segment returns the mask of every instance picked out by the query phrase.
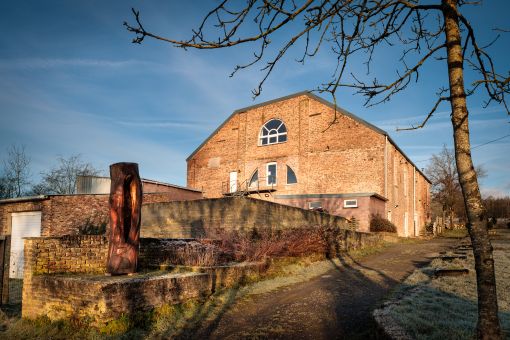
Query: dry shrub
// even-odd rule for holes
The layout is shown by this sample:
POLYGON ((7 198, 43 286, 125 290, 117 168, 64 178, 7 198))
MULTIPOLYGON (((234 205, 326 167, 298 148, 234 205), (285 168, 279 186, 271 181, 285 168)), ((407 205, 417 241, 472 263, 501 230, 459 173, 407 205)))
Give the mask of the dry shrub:
POLYGON ((197 241, 184 241, 168 240, 164 246, 164 257, 167 262, 174 265, 195 266, 213 266, 226 263, 228 260, 218 247, 213 244, 199 242, 197 241))
POLYGON ((394 233, 398 232, 396 227, 393 223, 379 215, 372 215, 372 217, 370 221, 370 231, 373 232, 389 232, 394 233))
POLYGON ((219 229, 215 231, 213 237, 218 240, 218 244, 224 254, 230 254, 235 261, 259 261, 269 257, 296 257, 314 254, 322 254, 326 256, 330 254, 330 245, 336 238, 338 234, 338 228, 319 226, 287 229, 283 230, 277 230, 269 228, 256 229, 246 232, 235 230, 229 230, 219 229))

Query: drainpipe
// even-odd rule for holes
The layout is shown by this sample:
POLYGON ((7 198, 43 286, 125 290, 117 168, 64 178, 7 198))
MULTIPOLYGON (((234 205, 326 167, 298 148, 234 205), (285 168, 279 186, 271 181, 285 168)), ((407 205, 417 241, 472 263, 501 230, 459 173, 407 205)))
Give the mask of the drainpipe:
POLYGON ((413 220, 414 232, 415 236, 417 236, 416 234, 417 230, 416 219, 416 204, 415 199, 416 201, 416 169, 413 165, 413 220))
MULTIPOLYGON (((387 163, 388 159, 388 152, 387 147, 388 141, 388 137, 389 136, 385 135, 384 155, 384 196, 387 200, 388 198, 387 178, 388 172, 388 167, 387 163)), ((386 216, 383 217, 388 218, 388 201, 386 201, 385 204, 385 212, 386 216)))

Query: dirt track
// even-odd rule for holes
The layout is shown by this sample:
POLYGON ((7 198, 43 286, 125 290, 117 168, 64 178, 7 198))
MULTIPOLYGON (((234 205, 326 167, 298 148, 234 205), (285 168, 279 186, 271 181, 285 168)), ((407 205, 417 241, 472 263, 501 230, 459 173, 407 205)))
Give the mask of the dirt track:
POLYGON ((417 267, 426 263, 438 252, 449 247, 459 241, 455 239, 436 239, 409 244, 396 244, 377 254, 365 257, 358 261, 347 259, 342 261, 342 265, 324 275, 303 283, 296 284, 274 292, 253 296, 236 302, 212 325, 206 325, 192 337, 220 339, 255 338, 303 339, 372 338, 374 329, 371 312, 384 298, 392 288, 400 282, 417 267))

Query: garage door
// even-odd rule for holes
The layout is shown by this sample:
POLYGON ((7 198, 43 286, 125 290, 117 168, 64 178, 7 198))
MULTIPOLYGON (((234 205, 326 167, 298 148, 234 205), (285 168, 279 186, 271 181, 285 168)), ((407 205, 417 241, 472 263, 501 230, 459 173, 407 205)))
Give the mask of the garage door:
POLYGON ((24 248, 23 237, 39 237, 41 232, 41 211, 32 211, 34 212, 12 213, 11 245, 10 264, 9 277, 12 278, 23 279, 23 269, 24 257, 23 252, 24 248))

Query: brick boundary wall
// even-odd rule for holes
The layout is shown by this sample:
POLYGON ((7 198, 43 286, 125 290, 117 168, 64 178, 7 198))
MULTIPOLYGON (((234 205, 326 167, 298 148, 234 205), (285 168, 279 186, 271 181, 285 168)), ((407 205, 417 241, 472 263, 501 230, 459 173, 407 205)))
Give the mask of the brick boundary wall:
MULTIPOLYGON (((53 320, 72 317, 84 317, 92 319, 94 324, 99 325, 121 316, 150 310, 166 303, 180 303, 190 299, 200 298, 213 294, 216 290, 234 285, 248 276, 263 272, 266 268, 266 264, 262 263, 251 264, 243 263, 237 265, 202 268, 201 273, 185 273, 177 274, 160 272, 156 275, 140 273, 132 277, 126 276, 104 276, 105 271, 108 243, 105 236, 68 236, 56 238, 25 238, 25 259, 22 316, 33 319, 44 315, 53 320)), ((346 251, 377 245, 385 239, 385 234, 364 233, 347 230, 341 230, 336 241, 337 246, 335 250, 346 251)), ((169 239, 141 239, 140 264, 144 263, 149 268, 166 262, 165 256, 157 257, 154 251, 169 246, 169 239)))
POLYGON ((217 228, 230 229, 244 229, 248 230, 267 227, 279 229, 295 228, 318 225, 325 225, 336 226, 342 229, 349 229, 348 221, 344 218, 314 211, 251 198, 243 198, 230 197, 226 198, 206 199, 188 201, 177 201, 161 203, 147 204, 142 207, 142 221, 141 236, 157 238, 192 238, 213 236, 212 232, 217 228))
MULTIPOLYGON (((109 212, 108 194, 79 194, 75 195, 52 195, 41 198, 35 198, 31 200, 18 202, 4 202, 0 204, 0 235, 7 235, 11 234, 11 214, 16 212, 37 211, 41 211, 42 215, 41 226, 41 236, 50 237, 55 237, 67 235, 75 235, 79 233, 79 228, 88 224, 97 225, 104 223, 108 224, 109 220, 108 216, 109 212)), ((151 204, 159 202, 166 202, 187 199, 192 200, 201 198, 202 194, 192 192, 183 196, 175 192, 159 192, 157 193, 144 193, 143 196, 142 204, 151 204)))

